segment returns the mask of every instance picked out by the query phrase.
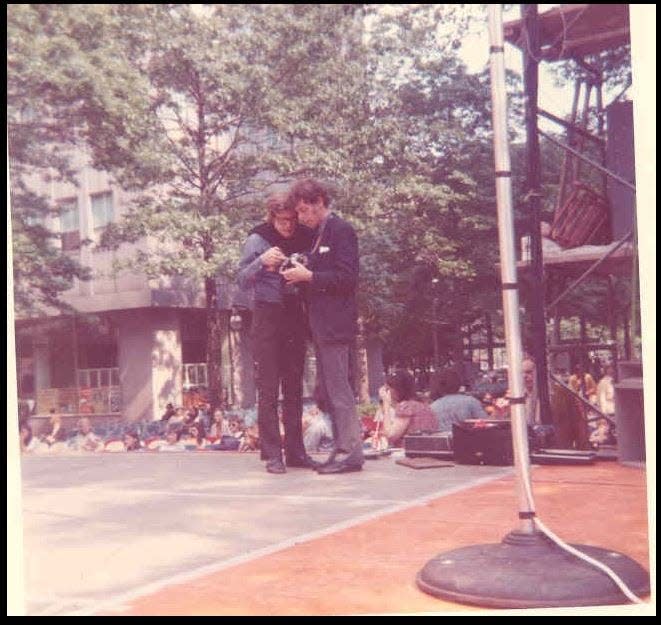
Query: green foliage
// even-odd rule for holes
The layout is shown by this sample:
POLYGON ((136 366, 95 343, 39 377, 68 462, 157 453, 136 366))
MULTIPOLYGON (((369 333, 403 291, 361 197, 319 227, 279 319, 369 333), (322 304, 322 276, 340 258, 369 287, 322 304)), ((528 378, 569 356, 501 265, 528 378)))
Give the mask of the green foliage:
POLYGON ((357 410, 360 417, 374 417, 379 407, 378 404, 372 403, 364 403, 357 406, 357 410))
POLYGON ((456 54, 457 43, 468 24, 463 13, 448 5, 408 5, 392 11, 377 12, 372 16, 369 64, 373 139, 368 179, 356 178, 362 189, 351 186, 345 205, 357 205, 353 213, 361 217, 360 235, 362 266, 361 310, 368 328, 386 338, 386 353, 406 359, 414 354, 431 357, 433 328, 444 356, 457 346, 459 328, 475 319, 499 299, 495 269, 497 246, 492 150, 490 143, 490 93, 486 74, 470 76, 456 54))
MULTIPOLYGON (((626 85, 631 83, 632 78, 631 67, 631 56, 630 45, 625 45, 611 50, 607 50, 597 54, 588 56, 583 59, 589 66, 601 72, 603 84, 608 91, 620 92, 626 85)), ((572 59, 551 65, 557 84, 566 84, 566 82, 589 77, 594 77, 572 59)))
POLYGON ((75 180, 68 156, 69 150, 78 140, 81 129, 76 113, 77 93, 76 63, 72 63, 68 71, 62 74, 51 63, 69 53, 67 46, 59 36, 56 25, 46 29, 44 22, 50 14, 64 15, 67 11, 62 5, 9 5, 8 10, 7 103, 8 141, 15 310, 18 315, 27 316, 71 309, 61 298, 62 293, 70 289, 76 279, 89 279, 89 271, 76 260, 61 250, 57 243, 59 236, 48 227, 49 218, 56 218, 60 210, 46 198, 34 192, 33 180, 37 177, 52 180, 75 180))
MULTIPOLYGON (((20 193, 21 166, 49 168, 61 177, 73 176, 64 146, 85 145, 93 166, 110 171, 117 183, 133 194, 121 220, 106 229, 101 246, 111 248, 135 242, 134 253, 121 253, 119 266, 142 271, 150 277, 170 276, 205 283, 208 309, 214 309, 216 278, 232 281, 245 233, 261 218, 264 195, 299 175, 313 175, 333 184, 333 208, 350 220, 358 231, 361 250, 360 310, 367 332, 384 337, 389 354, 432 354, 434 328, 441 353, 448 354, 460 344, 459 329, 501 305, 496 268, 498 249, 488 73, 469 74, 457 55, 457 45, 474 16, 459 5, 12 5, 8 15, 10 143, 14 194, 20 193), (21 114, 29 105, 39 122, 21 123, 21 114)), ((26 277, 18 282, 37 284, 38 261, 31 270, 28 260, 48 237, 43 231, 23 227, 40 204, 28 198, 16 206, 15 265, 26 277)), ((545 216, 553 214, 552 195, 561 158, 556 149, 542 142, 543 158, 554 166, 544 170, 545 216)), ((525 232, 525 210, 522 203, 525 154, 512 150, 518 216, 525 232)), ((515 120, 520 120, 520 101, 514 98, 510 108, 515 120)), ((508 77, 511 90, 518 87, 515 77, 508 77)))

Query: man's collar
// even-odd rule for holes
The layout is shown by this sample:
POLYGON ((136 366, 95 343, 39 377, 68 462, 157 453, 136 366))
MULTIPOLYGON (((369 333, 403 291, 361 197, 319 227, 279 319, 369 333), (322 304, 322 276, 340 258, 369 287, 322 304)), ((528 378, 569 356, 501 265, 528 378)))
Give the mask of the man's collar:
POLYGON ((328 212, 328 213, 322 220, 319 224, 315 232, 318 234, 319 233, 323 231, 326 225, 326 224, 332 215, 331 211, 328 212))

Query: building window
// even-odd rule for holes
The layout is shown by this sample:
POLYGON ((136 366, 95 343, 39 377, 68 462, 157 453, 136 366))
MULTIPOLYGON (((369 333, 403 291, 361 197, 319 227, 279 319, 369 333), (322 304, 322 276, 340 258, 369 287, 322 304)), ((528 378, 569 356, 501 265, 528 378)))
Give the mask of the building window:
POLYGON ((119 368, 97 368, 95 369, 78 369, 78 386, 81 388, 102 388, 119 385, 119 368))
POLYGON ((106 192, 104 193, 96 194, 91 196, 91 207, 93 228, 96 230, 104 227, 113 221, 114 217, 114 212, 112 192, 106 192))
POLYGON ((63 251, 70 251, 80 249, 80 219, 77 201, 73 199, 60 203, 60 231, 63 251))
POLYGON ((189 364, 184 364, 183 373, 183 381, 184 389, 187 390, 193 388, 201 387, 206 388, 207 386, 207 367, 206 363, 193 363, 189 364))
POLYGON ((121 389, 119 385, 119 368, 101 368, 79 369, 77 373, 78 386, 77 391, 77 411, 82 414, 112 414, 121 413, 122 405, 121 389))

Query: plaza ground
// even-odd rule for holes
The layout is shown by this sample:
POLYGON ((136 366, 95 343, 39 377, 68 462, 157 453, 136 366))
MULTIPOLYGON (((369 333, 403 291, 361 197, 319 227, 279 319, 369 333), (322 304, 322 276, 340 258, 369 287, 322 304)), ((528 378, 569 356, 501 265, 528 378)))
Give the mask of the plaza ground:
MULTIPOLYGON (((22 457, 22 492, 27 615, 125 614, 130 615, 313 615, 353 614, 484 613, 486 609, 442 601, 418 590, 414 575, 437 553, 468 545, 498 542, 518 524, 514 474, 511 467, 454 466, 417 470, 397 465, 393 457, 367 461, 361 473, 322 476, 305 469, 290 469, 286 475, 267 475, 257 455, 226 452, 172 453, 145 453, 22 457)), ((568 542, 609 548, 630 556, 650 570, 645 469, 610 461, 587 466, 532 467, 536 511, 548 526, 568 542)))

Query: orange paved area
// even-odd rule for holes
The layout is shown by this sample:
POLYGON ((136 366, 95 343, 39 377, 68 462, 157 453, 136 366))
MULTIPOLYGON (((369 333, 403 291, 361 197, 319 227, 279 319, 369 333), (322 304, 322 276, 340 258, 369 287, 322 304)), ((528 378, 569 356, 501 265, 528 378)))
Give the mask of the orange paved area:
MULTIPOLYGON (((478 611, 482 609, 448 602, 426 595, 415 587, 414 577, 427 561, 441 552, 469 545, 498 542, 511 530, 517 527, 517 505, 513 477, 507 477, 398 512, 179 585, 175 585, 134 601, 122 615, 318 615, 478 611)), ((609 548, 632 557, 649 571, 645 471, 605 461, 592 466, 546 466, 532 468, 533 490, 538 514, 544 523, 565 541, 609 548)))

